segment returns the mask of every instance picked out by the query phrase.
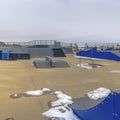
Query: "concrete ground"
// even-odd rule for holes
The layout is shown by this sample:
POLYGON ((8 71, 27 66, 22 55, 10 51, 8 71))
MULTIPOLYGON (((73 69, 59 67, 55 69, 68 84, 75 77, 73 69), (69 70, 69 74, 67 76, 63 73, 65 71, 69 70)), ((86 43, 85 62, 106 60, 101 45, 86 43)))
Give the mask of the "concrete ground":
MULTIPOLYGON (((49 88, 55 90, 61 90, 65 92, 66 94, 71 96, 74 98, 78 98, 84 96, 87 92, 95 89, 99 87, 105 87, 112 90, 119 88, 120 88, 120 73, 110 73, 111 70, 120 70, 120 64, 119 62, 109 61, 95 61, 95 63, 99 63, 105 66, 97 69, 87 70, 76 66, 79 62, 80 61, 73 56, 74 55, 70 55, 64 58, 56 58, 54 59, 60 60, 64 60, 68 62, 70 66, 69 68, 54 68, 50 69, 50 68, 46 69, 42 68, 43 69, 37 69, 32 66, 32 63, 34 59, 28 60, 6 61, 0 61, 0 120, 7 120, 7 118, 14 118, 14 120, 48 120, 42 116, 42 113, 48 110, 48 101, 57 99, 54 96, 50 95, 45 95, 37 97, 22 97, 17 99, 13 99, 9 96, 16 93, 23 93, 30 90, 37 90, 43 88, 49 88)), ((91 61, 82 60, 82 63, 91 62, 91 61)), ((40 61, 44 58, 39 58, 40 61)))

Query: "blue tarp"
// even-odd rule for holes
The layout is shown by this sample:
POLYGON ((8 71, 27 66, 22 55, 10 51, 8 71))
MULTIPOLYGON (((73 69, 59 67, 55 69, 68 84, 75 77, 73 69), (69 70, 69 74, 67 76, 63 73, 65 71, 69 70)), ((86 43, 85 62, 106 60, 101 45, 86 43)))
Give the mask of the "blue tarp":
POLYGON ((76 53, 76 56, 81 58, 84 57, 91 59, 100 59, 111 60, 120 61, 120 56, 117 55, 110 51, 99 51, 95 48, 93 48, 91 49, 86 51, 84 50, 80 51, 76 53))
POLYGON ((108 48, 103 51, 112 51, 114 49, 112 48, 108 48))
POLYGON ((115 92, 110 94, 109 95, 109 96, 104 99, 101 103, 96 106, 95 106, 92 108, 85 110, 78 110, 74 108, 72 108, 73 112, 81 119, 79 120, 120 120, 120 94, 115 92))

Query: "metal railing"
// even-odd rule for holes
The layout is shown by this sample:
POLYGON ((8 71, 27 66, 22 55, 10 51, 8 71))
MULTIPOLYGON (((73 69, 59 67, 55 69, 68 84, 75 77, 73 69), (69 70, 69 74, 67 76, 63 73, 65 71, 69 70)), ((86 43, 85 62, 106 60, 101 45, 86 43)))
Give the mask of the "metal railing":
POLYGON ((6 42, 5 44, 9 46, 9 45, 12 46, 25 46, 25 47, 37 45, 47 45, 53 47, 57 46, 64 47, 70 47, 71 48, 75 46, 75 44, 73 43, 65 43, 54 40, 31 40, 33 41, 23 42, 6 42))

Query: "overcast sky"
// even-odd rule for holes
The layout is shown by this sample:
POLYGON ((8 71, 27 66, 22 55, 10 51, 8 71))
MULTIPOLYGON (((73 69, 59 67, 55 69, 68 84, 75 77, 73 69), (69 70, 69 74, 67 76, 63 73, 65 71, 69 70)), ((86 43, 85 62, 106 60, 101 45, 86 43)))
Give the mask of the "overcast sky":
POLYGON ((36 40, 34 39, 41 40, 39 39, 46 40, 44 39, 50 40, 48 39, 55 40, 72 41, 101 42, 120 42, 120 0, 0 0, 0 40, 3 41, 21 41, 36 40))

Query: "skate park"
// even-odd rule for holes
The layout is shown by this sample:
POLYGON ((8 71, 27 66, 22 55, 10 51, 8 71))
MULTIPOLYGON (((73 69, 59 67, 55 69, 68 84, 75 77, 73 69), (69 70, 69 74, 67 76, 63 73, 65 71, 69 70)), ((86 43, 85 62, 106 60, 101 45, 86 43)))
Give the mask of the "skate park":
MULTIPOLYGON (((73 97, 73 101, 77 98, 85 97, 83 96, 89 91, 93 89, 95 89, 102 86, 108 88, 112 90, 119 88, 120 85, 119 80, 119 73, 112 73, 109 71, 114 70, 119 70, 120 67, 119 62, 111 61, 95 61, 96 64, 101 64, 105 66, 101 68, 97 69, 88 70, 80 68, 75 65, 77 65, 79 61, 75 58, 73 54, 65 54, 66 57, 52 57, 53 61, 54 62, 61 60, 66 62, 68 63, 70 67, 63 67, 59 69, 54 67, 53 68, 37 69, 32 65, 34 60, 35 61, 46 61, 45 57, 48 55, 46 54, 45 56, 41 57, 30 57, 30 59, 4 60, 0 60, 0 67, 1 65, 0 74, 0 80, 1 84, 0 85, 1 89, 0 94, 1 94, 0 99, 1 106, 0 111, 1 111, 0 118, 2 120, 9 119, 7 118, 12 118, 16 120, 28 120, 26 119, 33 120, 33 119, 40 120, 48 120, 48 118, 43 117, 41 114, 49 109, 49 107, 47 103, 52 100, 54 100, 57 98, 48 94, 49 95, 38 97, 40 96, 34 97, 36 96, 26 97, 22 97, 18 99, 12 99, 10 96, 13 94, 19 93, 23 93, 30 90, 38 90, 45 87, 48 88, 55 90, 61 90, 73 97)), ((87 60, 83 60, 83 62, 90 62, 87 60)), ((102 101, 102 99, 98 103, 96 100, 96 105, 102 101)), ((94 101, 94 105, 89 107, 89 108, 94 106, 95 102, 94 101)), ((87 110, 87 105, 86 108, 87 110)))

